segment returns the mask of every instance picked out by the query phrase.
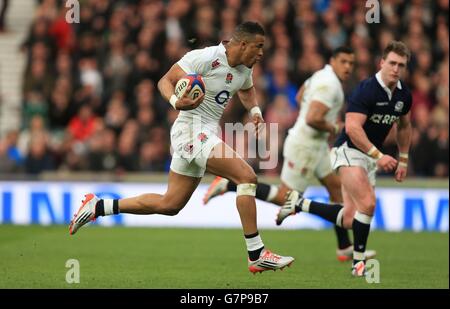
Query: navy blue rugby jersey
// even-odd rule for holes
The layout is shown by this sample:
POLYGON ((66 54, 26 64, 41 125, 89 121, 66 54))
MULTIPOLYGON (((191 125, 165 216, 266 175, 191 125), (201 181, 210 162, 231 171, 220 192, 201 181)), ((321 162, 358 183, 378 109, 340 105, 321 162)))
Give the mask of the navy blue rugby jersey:
MULTIPOLYGON (((382 145, 390 130, 394 123, 398 120, 400 116, 405 115, 409 112, 412 104, 412 98, 411 93, 404 83, 398 81, 397 86, 393 93, 386 87, 381 79, 381 75, 379 71, 376 75, 360 82, 348 99, 348 104, 346 113, 351 112, 366 114, 367 118, 363 126, 363 128, 370 142, 375 145, 378 149, 382 149, 382 145)), ((339 146, 347 142, 348 146, 360 150, 352 142, 346 133, 344 128, 337 139, 334 146, 339 146)))

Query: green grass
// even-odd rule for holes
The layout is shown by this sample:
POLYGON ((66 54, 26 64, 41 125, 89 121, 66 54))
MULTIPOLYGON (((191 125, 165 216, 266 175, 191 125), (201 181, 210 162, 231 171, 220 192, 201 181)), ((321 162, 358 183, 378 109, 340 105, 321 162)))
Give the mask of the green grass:
POLYGON ((67 226, 20 226, 0 225, 0 288, 264 288, 369 288, 449 288, 449 233, 415 233, 411 232, 391 233, 376 231, 369 237, 369 247, 378 250, 381 283, 369 285, 364 279, 350 277, 350 263, 340 263, 335 258, 335 238, 332 230, 316 231, 301 230, 291 231, 264 230, 260 232, 267 246, 280 254, 288 254, 296 257, 295 263, 287 270, 253 275, 247 271, 245 244, 240 230, 228 229, 183 229, 103 227, 90 227, 82 229, 76 236, 68 236, 67 226), (68 284, 65 280, 67 269, 64 265, 68 259, 78 259, 80 263, 81 279, 79 284, 68 284))

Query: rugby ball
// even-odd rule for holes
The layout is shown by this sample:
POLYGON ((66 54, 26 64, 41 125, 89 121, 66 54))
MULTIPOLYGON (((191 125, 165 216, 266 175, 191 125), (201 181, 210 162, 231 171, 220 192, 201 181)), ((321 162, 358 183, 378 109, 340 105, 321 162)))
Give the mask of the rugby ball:
POLYGON ((179 98, 180 98, 184 95, 186 91, 189 86, 191 87, 189 94, 188 92, 188 97, 192 99, 194 99, 201 95, 201 94, 205 93, 205 85, 201 75, 197 74, 193 73, 195 74, 188 74, 183 77, 179 79, 175 87, 175 95, 179 98))

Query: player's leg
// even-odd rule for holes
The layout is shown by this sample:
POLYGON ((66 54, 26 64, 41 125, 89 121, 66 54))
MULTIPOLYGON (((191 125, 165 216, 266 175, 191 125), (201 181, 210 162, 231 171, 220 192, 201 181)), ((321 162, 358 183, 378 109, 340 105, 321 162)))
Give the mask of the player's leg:
POLYGON ((75 234, 79 228, 90 221, 94 220, 100 216, 114 215, 120 213, 141 214, 145 215, 152 214, 175 215, 184 207, 200 182, 201 178, 191 177, 169 171, 168 188, 164 195, 151 193, 139 195, 135 197, 119 199, 101 199, 93 194, 87 194, 80 208, 71 222, 69 229, 69 234, 75 234))
MULTIPOLYGON (((287 191, 283 194, 283 190, 282 186, 271 185, 266 183, 258 182, 257 185, 255 198, 261 200, 274 203, 281 206, 284 202, 284 198, 287 191)), ((217 176, 210 185, 203 199, 204 204, 207 204, 211 199, 215 197, 223 194, 227 192, 236 192, 237 188, 237 184, 223 177, 217 176)))
POLYGON ((249 270, 253 272, 259 272, 272 269, 279 269, 291 264, 294 259, 290 257, 285 257, 274 254, 264 248, 264 245, 258 231, 257 224, 257 219, 255 198, 257 178, 252 168, 227 145, 223 142, 215 146, 207 162, 207 171, 218 176, 224 177, 237 184, 237 193, 236 202, 242 225, 246 242, 249 259, 249 270))
POLYGON ((119 209, 121 213, 142 214, 152 214, 175 215, 186 205, 195 189, 196 189, 201 179, 187 176, 176 173, 169 170, 168 189, 164 195, 149 193, 151 194, 144 194, 134 197, 119 200, 119 209))
POLYGON ((279 225, 289 216, 302 211, 317 215, 342 228, 342 223, 341 219, 343 214, 342 197, 339 188, 340 183, 338 176, 334 174, 330 161, 330 155, 328 150, 328 146, 325 144, 319 148, 310 149, 306 148, 300 156, 304 160, 297 162, 292 159, 283 166, 282 176, 282 180, 287 182, 294 190, 288 193, 285 203, 277 215, 276 224, 279 225), (303 193, 313 178, 317 178, 326 186, 330 194, 330 199, 334 202, 340 202, 339 204, 335 203, 334 204, 322 203, 303 198, 303 193))
MULTIPOLYGON (((344 203, 344 212, 342 220, 344 226, 352 226, 353 220, 356 210, 356 204, 351 197, 345 188, 341 185, 343 199, 344 203)), ((346 248, 337 250, 337 257, 339 261, 349 261, 353 260, 353 244, 346 248)), ((374 258, 377 254, 375 250, 366 249, 365 254, 365 258, 366 260, 374 258)))
MULTIPOLYGON (((345 205, 343 199, 341 189, 341 183, 338 175, 333 172, 318 180, 321 182, 321 183, 327 190, 329 194, 329 199, 331 204, 338 204, 345 205)), ((334 228, 338 243, 338 247, 337 252, 338 260, 342 260, 347 256, 342 254, 344 250, 348 248, 352 249, 352 243, 351 243, 348 230, 336 224, 335 223, 334 228)))
MULTIPOLYGON (((255 198, 261 200, 269 202, 281 206, 284 204, 288 192, 293 189, 303 192, 308 184, 302 179, 299 180, 300 172, 304 165, 310 164, 312 155, 308 152, 298 148, 300 146, 285 141, 283 149, 284 157, 284 161, 281 176, 281 183, 279 186, 258 182, 256 190, 255 198), (302 156, 300 164, 293 164, 298 161, 298 153, 307 154, 302 156), (305 188, 300 191, 299 187, 305 188)), ((205 204, 207 203, 213 198, 226 192, 236 192, 238 186, 234 182, 223 177, 217 176, 209 187, 205 195, 203 200, 205 204)))
POLYGON ((364 266, 366 246, 370 230, 370 225, 372 220, 376 202, 374 190, 367 174, 367 172, 363 167, 355 166, 351 166, 349 167, 341 167, 339 171, 341 178, 342 184, 349 196, 354 202, 356 205, 356 211, 353 219, 352 226, 354 239, 353 268, 352 274, 356 276, 364 276, 364 266))

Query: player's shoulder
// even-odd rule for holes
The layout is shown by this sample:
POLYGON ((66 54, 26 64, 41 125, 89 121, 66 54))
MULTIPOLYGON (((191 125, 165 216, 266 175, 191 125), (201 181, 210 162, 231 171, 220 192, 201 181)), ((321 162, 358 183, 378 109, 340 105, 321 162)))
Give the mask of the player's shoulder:
POLYGON ((378 81, 377 81, 375 76, 372 76, 363 80, 359 83, 359 88, 364 89, 369 89, 371 88, 376 89, 377 85, 378 85, 378 81))
POLYGON ((337 79, 335 74, 331 66, 329 65, 325 65, 323 68, 317 71, 313 74, 313 76, 322 78, 331 79, 337 79))
POLYGON ((373 76, 359 82, 353 90, 348 98, 348 102, 351 104, 359 104, 363 103, 367 104, 373 100, 376 96, 377 87, 377 83, 376 78, 373 76))
POLYGON ((340 88, 341 84, 339 80, 335 74, 329 66, 327 66, 322 69, 315 72, 309 79, 313 84, 313 85, 320 86, 325 85, 328 87, 340 88))
POLYGON ((372 96, 374 93, 379 87, 378 88, 378 83, 374 75, 361 81, 357 86, 354 91, 354 94, 370 96, 372 96))
POLYGON ((187 53, 188 54, 194 55, 199 58, 196 60, 201 60, 206 62, 214 58, 218 55, 220 49, 220 45, 213 45, 215 46, 210 46, 198 49, 195 49, 187 53))

